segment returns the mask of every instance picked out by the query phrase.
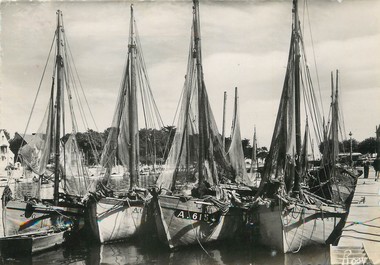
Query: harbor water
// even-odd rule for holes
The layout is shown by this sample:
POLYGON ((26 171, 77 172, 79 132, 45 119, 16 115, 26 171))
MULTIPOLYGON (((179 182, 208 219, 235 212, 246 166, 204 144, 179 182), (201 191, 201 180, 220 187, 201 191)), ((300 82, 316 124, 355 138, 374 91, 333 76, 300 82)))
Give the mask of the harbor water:
MULTIPOLYGON (((126 242, 120 242, 102 245, 93 242, 84 238, 77 238, 60 247, 31 256, 27 256, 12 258, 0 258, 0 264, 71 264, 82 265, 105 264, 165 264, 196 265, 201 264, 210 265, 223 264, 272 265, 285 264, 290 265, 313 264, 330 264, 329 246, 315 246, 303 249, 297 253, 289 254, 282 254, 270 249, 265 248, 254 244, 254 240, 249 243, 236 240, 225 241, 207 245, 196 245, 172 251, 162 246, 154 234, 145 237, 126 242)), ((43 185, 42 189, 43 193, 50 193, 50 187, 43 185)), ((1 224, 0 229, 1 234, 3 237, 3 228, 1 224)), ((0 188, 1 195, 4 189, 0 188)))
POLYGON ((281 254, 276 251, 257 246, 253 246, 236 242, 222 242, 215 244, 203 246, 194 246, 185 248, 175 251, 171 251, 165 248, 152 236, 151 240, 137 240, 133 242, 121 242, 103 245, 93 244, 84 240, 79 240, 74 243, 70 242, 62 247, 31 256, 14 258, 3 259, 1 264, 71 264, 82 265, 105 264, 135 264, 190 265, 198 265, 202 264, 209 265, 238 264, 257 265, 261 264, 266 265, 280 265, 284 264, 288 265, 315 264, 330 264, 329 250, 327 246, 317 246, 310 248, 303 249, 299 253, 291 254, 281 254))

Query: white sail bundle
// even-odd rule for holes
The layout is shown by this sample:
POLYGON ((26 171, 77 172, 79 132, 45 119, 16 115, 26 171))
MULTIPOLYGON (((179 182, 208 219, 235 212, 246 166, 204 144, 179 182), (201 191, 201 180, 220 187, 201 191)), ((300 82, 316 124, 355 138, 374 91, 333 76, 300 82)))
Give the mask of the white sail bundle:
POLYGON ((240 126, 240 116, 238 100, 237 91, 236 87, 235 94, 235 102, 233 122, 232 126, 231 135, 231 144, 228 151, 228 157, 232 167, 235 171, 235 178, 236 182, 245 184, 249 186, 254 186, 254 181, 251 176, 247 174, 247 171, 245 166, 244 155, 242 145, 240 126))
POLYGON ((202 77, 202 82, 197 82, 197 75, 203 75, 202 73, 198 73, 199 69, 193 57, 196 49, 194 31, 192 31, 192 37, 189 51, 187 73, 182 95, 180 113, 178 117, 175 136, 163 171, 157 181, 157 186, 164 190, 173 190, 177 187, 179 189, 184 186, 194 187, 198 184, 199 168, 202 168, 202 174, 207 186, 213 186, 218 184, 231 182, 235 180, 236 174, 223 149, 222 140, 215 121, 208 98, 205 84, 202 77), (198 142, 202 140, 202 145, 198 142), (202 163, 201 167, 198 163, 202 163), (200 162, 199 157, 202 157, 200 162))

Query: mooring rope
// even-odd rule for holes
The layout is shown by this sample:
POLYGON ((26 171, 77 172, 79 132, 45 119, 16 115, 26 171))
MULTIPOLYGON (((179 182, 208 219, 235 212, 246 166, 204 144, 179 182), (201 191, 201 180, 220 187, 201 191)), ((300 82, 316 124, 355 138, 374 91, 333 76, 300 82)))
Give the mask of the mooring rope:
POLYGON ((380 217, 375 217, 377 218, 373 218, 365 221, 355 221, 347 222, 348 224, 349 225, 342 229, 344 230, 349 227, 355 225, 359 224, 360 225, 368 226, 369 227, 380 228, 380 226, 367 224, 368 223, 374 221, 378 219, 380 219, 380 217))
MULTIPOLYGON (((199 235, 195 227, 194 228, 194 224, 193 220, 191 220, 191 224, 192 228, 195 232, 195 236, 199 245, 206 254, 210 257, 212 257, 209 253, 205 248, 201 242, 199 238, 199 235)), ((188 212, 190 212, 189 209, 188 204, 187 207, 188 212)))

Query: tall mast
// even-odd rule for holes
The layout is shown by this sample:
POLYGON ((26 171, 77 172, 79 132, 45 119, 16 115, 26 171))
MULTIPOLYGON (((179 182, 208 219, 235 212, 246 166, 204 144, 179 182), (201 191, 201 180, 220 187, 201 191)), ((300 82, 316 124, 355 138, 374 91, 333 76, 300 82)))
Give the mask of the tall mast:
POLYGON ((130 135, 131 142, 130 151, 130 187, 131 189, 135 188, 138 184, 138 115, 137 110, 136 75, 136 48, 134 32, 134 24, 133 9, 133 5, 131 5, 130 33, 130 40, 129 49, 131 64, 130 63, 131 88, 129 100, 129 107, 130 135))
POLYGON ((222 130, 222 141, 223 151, 225 151, 225 121, 226 107, 227 93, 225 90, 224 95, 223 109, 223 113, 222 130))
POLYGON ((61 106, 61 95, 64 84, 64 69, 62 53, 61 49, 61 45, 63 45, 62 34, 63 30, 62 23, 62 13, 59 9, 57 12, 57 54, 56 58, 57 76, 57 82, 56 105, 56 113, 55 148, 55 166, 54 189, 54 204, 58 206, 59 198, 59 181, 60 169, 59 171, 60 165, 60 138, 61 106))
POLYGON ((202 67, 201 46, 200 29, 199 8, 199 4, 198 0, 193 0, 194 6, 193 26, 194 34, 194 41, 196 57, 197 78, 198 92, 198 112, 199 118, 198 116, 199 128, 199 150, 198 171, 199 177, 198 181, 201 185, 204 181, 203 171, 204 165, 204 107, 203 103, 204 99, 203 74, 202 67))
MULTIPOLYGON (((335 153, 334 134, 335 130, 334 126, 335 122, 334 123, 335 116, 334 111, 335 113, 335 106, 334 108, 335 103, 334 90, 334 82, 333 71, 331 71, 331 114, 331 126, 330 131, 332 144, 331 142, 331 150, 329 150, 328 163, 335 163, 334 153, 335 153)), ((329 136, 327 144, 327 149, 330 149, 330 136, 329 136)), ((334 166, 333 169, 334 171, 334 166)))
POLYGON ((297 0, 293 0, 294 24, 294 51, 295 69, 294 73, 295 91, 295 119, 296 125, 295 123, 296 137, 296 167, 294 183, 294 190, 296 193, 300 191, 300 181, 301 167, 300 158, 302 145, 301 140, 301 126, 300 103, 300 47, 299 43, 300 43, 299 21, 298 16, 298 5, 297 0))
POLYGON ((333 156, 334 154, 334 158, 333 162, 335 167, 336 160, 339 152, 338 135, 339 114, 338 97, 338 87, 339 73, 337 69, 336 71, 336 89, 335 93, 334 110, 334 133, 333 131, 334 135, 333 141, 334 145, 334 151, 333 156))
POLYGON ((257 146, 256 131, 256 127, 254 127, 254 131, 252 147, 252 153, 251 166, 250 171, 252 175, 253 172, 254 166, 254 162, 256 164, 255 167, 257 169, 258 169, 257 156, 257 146))
POLYGON ((337 124, 336 132, 337 142, 338 140, 338 133, 339 117, 339 71, 337 68, 336 73, 336 88, 335 99, 336 115, 336 126, 337 124))
POLYGON ((237 115, 237 100, 238 102, 237 96, 238 98, 237 93, 237 87, 235 87, 235 91, 234 106, 233 114, 234 114, 232 123, 231 134, 232 134, 235 128, 235 126, 237 115))

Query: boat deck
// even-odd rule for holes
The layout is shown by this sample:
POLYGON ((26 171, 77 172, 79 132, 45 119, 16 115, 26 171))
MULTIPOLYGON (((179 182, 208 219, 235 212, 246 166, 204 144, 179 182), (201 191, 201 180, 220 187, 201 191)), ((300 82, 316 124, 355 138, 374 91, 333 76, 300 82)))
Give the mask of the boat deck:
MULTIPOLYGON (((345 226, 337 246, 331 246, 330 251, 331 261, 341 260, 338 264, 343 264, 343 258, 346 262, 350 260, 360 262, 354 264, 380 264, 380 180, 375 182, 375 173, 372 167, 369 173, 369 178, 365 179, 361 176, 358 180, 353 199, 345 226), (369 262, 364 262, 365 259, 361 259, 352 254, 361 248, 366 254, 368 256, 369 262)), ((344 263, 348 265, 352 263, 344 263)))

